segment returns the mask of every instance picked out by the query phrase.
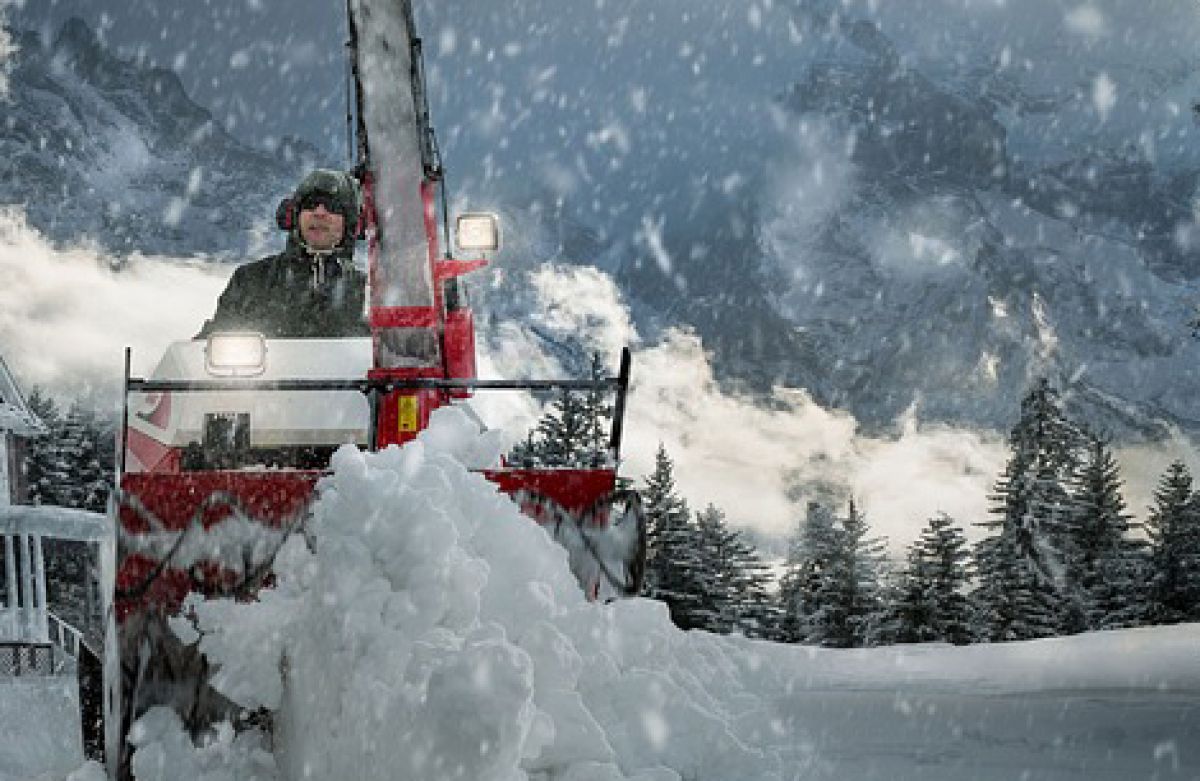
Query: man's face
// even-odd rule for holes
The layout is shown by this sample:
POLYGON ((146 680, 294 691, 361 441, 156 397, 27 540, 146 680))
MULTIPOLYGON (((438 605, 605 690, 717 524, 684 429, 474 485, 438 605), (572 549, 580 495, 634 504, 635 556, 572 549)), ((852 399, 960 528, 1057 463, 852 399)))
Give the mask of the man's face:
POLYGON ((299 216, 299 226, 301 236, 307 246, 317 250, 331 250, 342 240, 346 221, 341 213, 329 211, 327 204, 319 203, 313 204, 302 204, 299 216))

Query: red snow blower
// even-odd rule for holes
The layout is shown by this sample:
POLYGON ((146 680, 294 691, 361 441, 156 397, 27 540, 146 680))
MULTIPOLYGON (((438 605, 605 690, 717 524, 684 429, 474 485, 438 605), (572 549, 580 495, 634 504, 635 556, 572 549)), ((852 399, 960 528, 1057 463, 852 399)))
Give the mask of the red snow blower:
POLYGON ((638 593, 645 554, 645 521, 636 492, 619 488, 616 477, 631 356, 625 349, 615 376, 578 380, 488 380, 476 376, 474 319, 461 286, 461 277, 488 264, 483 257, 500 246, 497 221, 491 214, 463 214, 456 222, 458 248, 477 257, 461 261, 440 250, 439 227, 449 247, 450 230, 440 157, 426 104, 421 54, 409 0, 349 0, 348 5, 356 119, 357 177, 363 193, 362 222, 369 249, 369 338, 267 339, 252 333, 219 334, 171 346, 150 378, 132 378, 126 353, 125 408, 118 486, 112 505, 119 536, 113 616, 106 663, 106 754, 111 774, 130 777, 127 731, 140 715, 157 704, 173 708, 195 735, 223 719, 262 725, 271 714, 241 712, 207 684, 209 673, 204 657, 173 630, 190 594, 251 599, 271 580, 272 559, 289 535, 302 532, 316 486, 336 448, 348 443, 375 450, 412 441, 428 426, 431 413, 446 405, 466 406, 476 393, 509 390, 604 393, 613 395, 611 433, 603 465, 584 468, 490 468, 482 472, 568 549, 573 570, 589 599, 607 599, 638 593))

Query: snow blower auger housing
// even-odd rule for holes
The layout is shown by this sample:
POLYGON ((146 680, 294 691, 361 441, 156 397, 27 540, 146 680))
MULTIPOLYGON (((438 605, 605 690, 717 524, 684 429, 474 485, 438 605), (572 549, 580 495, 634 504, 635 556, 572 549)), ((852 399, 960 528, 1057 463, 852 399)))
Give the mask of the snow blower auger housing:
POLYGON ((438 407, 464 404, 477 392, 504 390, 606 392, 615 396, 608 462, 592 468, 510 468, 502 465, 482 472, 567 548, 573 570, 589 599, 606 599, 638 593, 645 554, 645 520, 636 492, 619 488, 616 475, 630 370, 630 351, 623 351, 617 375, 598 379, 515 381, 477 378, 474 321, 459 279, 487 265, 485 253, 499 248, 498 222, 491 214, 464 214, 457 220, 458 247, 477 256, 462 261, 439 249, 439 222, 448 248, 450 228, 440 159, 425 100, 420 40, 415 37, 410 0, 348 0, 356 165, 353 172, 362 189, 361 237, 368 239, 370 337, 322 339, 267 339, 252 333, 220 334, 171 346, 150 378, 132 378, 126 353, 124 421, 116 490, 111 504, 118 535, 112 650, 107 654, 105 744, 110 775, 129 779, 131 753, 125 738, 134 720, 154 705, 171 706, 195 735, 221 720, 269 722, 270 714, 244 714, 207 685, 209 671, 198 649, 181 641, 174 630, 190 594, 251 599, 270 580, 273 558, 289 535, 301 532, 319 480, 334 450, 347 443, 376 450, 416 439, 438 407))
MULTIPOLYGON (((265 349, 263 365, 243 376, 197 379, 226 337, 216 334, 207 342, 182 342, 171 346, 151 379, 126 377, 126 409, 119 485, 112 502, 118 536, 114 605, 117 661, 107 671, 106 753, 129 761, 124 739, 132 722, 153 705, 169 705, 197 732, 218 720, 235 717, 238 710, 207 685, 209 670, 195 646, 183 643, 170 626, 192 594, 250 599, 270 580, 273 558, 290 534, 301 533, 318 482, 333 451, 347 442, 374 449, 415 439, 438 406, 458 404, 475 391, 526 390, 610 391, 615 397, 610 461, 596 468, 493 468, 482 472, 566 548, 573 571, 590 600, 637 594, 644 564, 646 527, 637 492, 617 489, 616 468, 631 356, 624 350, 618 375, 598 380, 507 381, 454 378, 370 376, 371 339, 257 339, 265 349), (332 375, 357 363, 368 376, 344 378, 332 375)), ((119 776, 129 777, 124 763, 119 776)))

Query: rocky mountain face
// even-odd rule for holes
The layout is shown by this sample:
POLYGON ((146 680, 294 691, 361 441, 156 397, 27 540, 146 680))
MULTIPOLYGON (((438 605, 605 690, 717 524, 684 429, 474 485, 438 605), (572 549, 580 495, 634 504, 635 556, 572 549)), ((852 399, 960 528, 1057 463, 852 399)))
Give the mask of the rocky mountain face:
POLYGON ((84 22, 72 19, 50 40, 18 31, 13 36, 18 51, 10 63, 9 94, 0 123, 0 204, 22 204, 30 223, 56 241, 89 241, 118 255, 136 252, 190 256, 201 252, 236 257, 255 244, 257 236, 271 229, 275 200, 291 188, 303 168, 317 157, 315 148, 300 142, 286 142, 274 154, 248 148, 231 137, 211 115, 188 97, 173 71, 121 59, 108 51, 84 22))
MULTIPOLYGON (((613 272, 644 336, 681 324, 701 335, 722 380, 743 389, 766 391, 776 384, 808 388, 822 403, 850 410, 869 428, 885 429, 909 409, 919 420, 1007 428, 1032 379, 1045 375, 1064 391, 1071 412, 1120 437, 1159 437, 1174 428, 1200 434, 1199 343, 1190 333, 1200 276, 1197 169, 1176 156, 1156 158, 1143 143, 1074 142, 1067 126, 1081 115, 1077 97, 1042 91, 987 63, 970 63, 952 73, 923 70, 871 22, 846 25, 836 46, 798 61, 795 81, 776 103, 794 137, 791 151, 763 161, 761 178, 739 187, 690 188, 645 174, 662 191, 688 192, 686 219, 671 219, 652 240, 547 208, 553 197, 505 200, 508 246, 479 292, 484 327, 528 321, 537 304, 531 278, 542 262, 594 264, 613 272)), ((58 241, 90 240, 114 252, 211 253, 236 258, 262 234, 270 239, 273 207, 316 153, 298 143, 271 154, 242 146, 187 97, 173 73, 112 57, 82 23, 72 22, 50 42, 20 34, 0 136, 0 203, 23 203, 30 222, 58 241)), ((1147 72, 1147 78, 1177 82, 1191 75, 1147 72)))
POLYGON ((766 389, 776 382, 809 388, 825 403, 849 409, 869 427, 888 427, 901 413, 914 408, 918 419, 1005 428, 1034 377, 1047 376, 1064 392, 1070 410, 1099 429, 1121 437, 1160 437, 1177 427, 1200 434, 1200 396, 1194 394, 1200 350, 1190 332, 1200 274, 1200 245, 1196 243, 1197 171, 1149 156, 1141 145, 1070 144, 1061 101, 1031 91, 986 68, 951 81, 913 67, 873 23, 861 22, 843 31, 850 53, 810 62, 778 103, 799 129, 797 158, 766 179, 753 203, 715 196, 709 211, 741 218, 703 221, 671 238, 676 261, 668 274, 645 260, 625 267, 625 284, 648 310, 668 313, 698 328, 724 375, 766 389), (1072 154, 1041 157, 1027 153, 1034 121, 1072 154), (701 242, 708 250, 698 255, 682 251, 701 242))

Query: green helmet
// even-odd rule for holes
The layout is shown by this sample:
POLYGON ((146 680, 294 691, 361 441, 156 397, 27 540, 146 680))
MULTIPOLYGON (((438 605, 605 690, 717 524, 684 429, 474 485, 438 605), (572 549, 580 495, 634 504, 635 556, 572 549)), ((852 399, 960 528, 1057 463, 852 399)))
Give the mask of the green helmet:
MULTIPOLYGON (((352 243, 356 235, 361 206, 360 186, 357 180, 350 173, 328 169, 315 169, 302 180, 292 197, 298 211, 304 209, 306 200, 322 196, 328 200, 327 208, 342 215, 345 221, 345 242, 352 243)), ((298 230, 298 219, 294 227, 298 230)))

